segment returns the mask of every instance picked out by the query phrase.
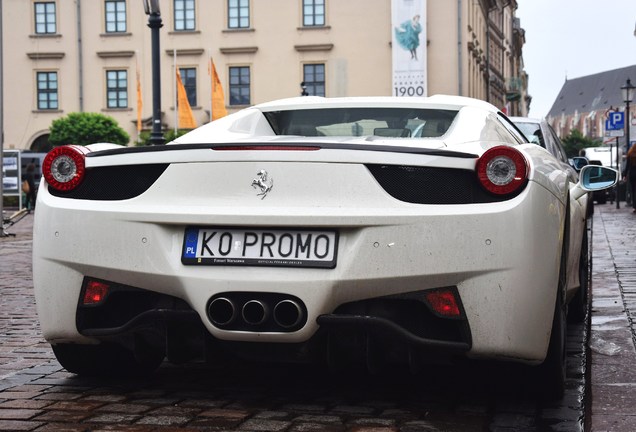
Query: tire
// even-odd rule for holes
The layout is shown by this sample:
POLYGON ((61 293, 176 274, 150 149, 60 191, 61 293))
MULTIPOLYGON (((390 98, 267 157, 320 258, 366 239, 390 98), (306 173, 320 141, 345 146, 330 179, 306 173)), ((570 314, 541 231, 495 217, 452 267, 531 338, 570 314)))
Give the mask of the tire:
POLYGON ((538 382, 540 386, 540 393, 546 398, 552 400, 562 399, 564 393, 566 376, 566 355, 567 333, 567 307, 564 300, 565 288, 567 281, 567 248, 569 235, 567 231, 569 224, 566 223, 566 231, 562 256, 561 259, 557 293, 550 338, 546 358, 543 363, 539 367, 540 378, 538 382))
POLYGON ((568 321, 572 323, 580 323, 585 320, 589 307, 589 273, 590 267, 587 225, 584 228, 584 232, 581 249, 581 254, 579 264, 579 271, 580 287, 568 306, 568 321))
POLYGON ((164 353, 162 349, 144 346, 137 355, 132 351, 118 344, 104 342, 97 345, 63 344, 52 345, 53 351, 58 361, 65 370, 78 375, 95 376, 107 376, 111 377, 118 376, 147 375, 155 371, 164 359, 164 353))
POLYGON ((551 334, 550 341, 546 358, 544 362, 540 367, 540 374, 541 392, 544 397, 553 400, 562 399, 565 390, 566 368, 566 355, 567 323, 565 309, 560 295, 555 310, 551 334))

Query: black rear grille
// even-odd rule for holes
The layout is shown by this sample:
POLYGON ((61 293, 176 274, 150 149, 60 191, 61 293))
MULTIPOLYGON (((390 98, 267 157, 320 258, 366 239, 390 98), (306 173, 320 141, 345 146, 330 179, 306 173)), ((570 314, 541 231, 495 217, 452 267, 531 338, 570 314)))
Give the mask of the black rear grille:
POLYGON ((95 167, 86 170, 86 174, 82 183, 75 189, 69 192, 59 191, 49 187, 49 192, 54 196, 74 199, 97 200, 109 201, 130 199, 140 195, 150 188, 166 169, 169 164, 151 164, 147 165, 138 165, 95 167))
POLYGON ((367 167, 383 189, 393 197, 401 201, 419 204, 461 204, 484 203, 502 201, 511 198, 515 195, 497 196, 489 193, 481 186, 474 171, 470 170, 412 166, 388 165, 369 165, 367 167))

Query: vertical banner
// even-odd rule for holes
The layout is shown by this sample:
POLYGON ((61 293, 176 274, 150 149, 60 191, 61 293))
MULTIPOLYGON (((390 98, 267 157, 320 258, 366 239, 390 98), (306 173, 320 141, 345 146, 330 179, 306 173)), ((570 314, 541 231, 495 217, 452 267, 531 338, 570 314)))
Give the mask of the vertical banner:
POLYGON ((177 67, 176 70, 177 96, 178 118, 178 129, 193 129, 197 127, 190 104, 188 100, 187 94, 181 78, 179 69, 177 67))
POLYGON ((142 129, 142 113, 143 105, 141 85, 140 70, 138 56, 136 53, 136 82, 137 104, 137 118, 136 125, 138 136, 142 129))
POLYGON ((427 56, 426 7, 426 0, 392 0, 392 58, 393 96, 427 96, 427 56))
POLYGON ((221 82, 212 58, 210 57, 208 68, 208 72, 211 78, 211 110, 210 121, 213 121, 228 115, 225 103, 224 93, 221 82))

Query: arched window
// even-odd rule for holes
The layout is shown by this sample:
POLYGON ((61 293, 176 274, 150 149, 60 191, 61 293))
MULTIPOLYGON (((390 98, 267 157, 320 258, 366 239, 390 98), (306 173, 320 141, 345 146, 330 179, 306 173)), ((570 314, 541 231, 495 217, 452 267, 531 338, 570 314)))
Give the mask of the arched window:
POLYGON ((53 147, 49 142, 48 138, 50 137, 48 133, 40 136, 34 140, 29 149, 34 152, 46 153, 50 151, 53 147))

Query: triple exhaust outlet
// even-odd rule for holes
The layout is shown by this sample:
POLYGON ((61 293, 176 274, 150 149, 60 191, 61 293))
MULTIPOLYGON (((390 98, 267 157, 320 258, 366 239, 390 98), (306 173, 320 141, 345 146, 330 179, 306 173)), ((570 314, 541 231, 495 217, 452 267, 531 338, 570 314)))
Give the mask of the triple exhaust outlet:
POLYGON ((296 331, 306 323, 306 309, 303 303, 295 297, 276 294, 234 293, 225 293, 221 296, 213 297, 209 302, 207 310, 209 319, 216 327, 226 330, 259 331, 270 331, 287 332, 296 331))

